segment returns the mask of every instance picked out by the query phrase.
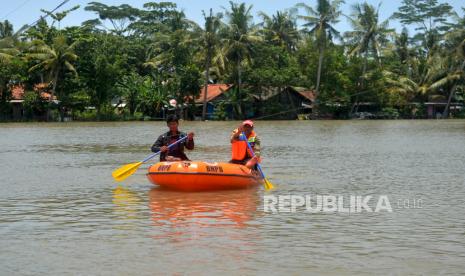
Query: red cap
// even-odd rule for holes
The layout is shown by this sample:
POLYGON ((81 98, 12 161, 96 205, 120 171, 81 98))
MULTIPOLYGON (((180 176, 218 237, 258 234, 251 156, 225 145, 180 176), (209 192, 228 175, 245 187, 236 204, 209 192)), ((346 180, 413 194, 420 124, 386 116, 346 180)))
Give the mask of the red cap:
POLYGON ((248 125, 252 127, 253 127, 253 121, 249 120, 246 120, 242 122, 242 124, 243 126, 248 125))

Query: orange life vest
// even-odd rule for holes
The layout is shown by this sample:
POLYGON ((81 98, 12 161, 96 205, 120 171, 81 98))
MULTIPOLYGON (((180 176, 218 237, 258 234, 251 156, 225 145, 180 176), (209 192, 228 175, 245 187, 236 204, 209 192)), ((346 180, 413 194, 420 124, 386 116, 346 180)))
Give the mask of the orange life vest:
MULTIPOLYGON (((247 156, 252 157, 252 155, 248 148, 246 141, 242 140, 234 140, 232 143, 232 159, 235 160, 244 160, 247 156)), ((249 143, 251 144, 252 148, 256 140, 256 135, 254 131, 253 130, 247 138, 249 143)))

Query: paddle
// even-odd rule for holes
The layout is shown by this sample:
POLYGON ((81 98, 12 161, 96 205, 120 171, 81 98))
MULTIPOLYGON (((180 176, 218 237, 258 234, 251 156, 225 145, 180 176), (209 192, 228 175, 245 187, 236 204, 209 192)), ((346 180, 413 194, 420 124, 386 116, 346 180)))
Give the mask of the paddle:
MULTIPOLYGON (((136 172, 140 165, 141 165, 156 156, 161 152, 159 151, 155 153, 150 155, 143 160, 139 162, 135 163, 127 164, 113 171, 112 174, 113 178, 117 181, 122 181, 131 175, 136 172)), ((175 142, 169 145, 168 148, 170 148, 179 143, 187 138, 187 136, 186 136, 182 138, 181 138, 175 142)))
MULTIPOLYGON (((259 163, 257 161, 256 165, 261 175, 264 180, 264 186, 265 190, 269 190, 274 188, 273 184, 268 180, 266 178, 263 172, 259 163)), ((249 142, 248 141, 247 136, 246 136, 243 131, 241 134, 244 138, 245 142, 246 142, 249 149, 253 158, 255 155, 255 154, 249 142)))

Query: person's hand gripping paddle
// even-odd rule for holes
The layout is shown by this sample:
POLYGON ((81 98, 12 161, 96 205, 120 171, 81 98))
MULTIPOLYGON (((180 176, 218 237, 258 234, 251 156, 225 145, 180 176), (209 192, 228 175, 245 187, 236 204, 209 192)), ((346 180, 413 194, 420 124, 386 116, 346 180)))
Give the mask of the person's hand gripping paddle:
MULTIPOLYGON (((159 151, 155 153, 150 155, 143 160, 139 162, 124 165, 117 169, 112 172, 112 174, 113 178, 117 181, 122 181, 131 175, 135 173, 140 166, 141 165, 161 153, 159 151)), ((188 138, 188 136, 186 136, 181 138, 175 142, 169 145, 168 148, 170 148, 174 146, 184 140, 188 138)))

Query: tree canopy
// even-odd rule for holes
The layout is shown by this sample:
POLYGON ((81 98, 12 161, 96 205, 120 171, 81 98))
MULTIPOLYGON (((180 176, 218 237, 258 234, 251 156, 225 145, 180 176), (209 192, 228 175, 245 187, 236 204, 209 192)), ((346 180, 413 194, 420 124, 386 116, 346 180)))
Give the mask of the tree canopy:
POLYGON ((272 14, 255 11, 253 6, 232 1, 220 11, 204 10, 204 24, 196 24, 173 2, 146 2, 141 9, 125 4, 114 6, 96 2, 89 2, 83 9, 95 15, 94 19, 83 22, 78 26, 61 26, 59 22, 81 7, 77 6, 59 12, 42 10, 44 16, 32 27, 15 32, 14 26, 7 20, 0 22, 0 118, 7 118, 11 111, 10 101, 14 87, 22 86, 27 95, 28 112, 40 112, 45 109, 63 115, 70 111, 82 120, 95 113, 95 119, 111 119, 118 115, 133 118, 157 118, 171 108, 180 108, 187 119, 200 112, 205 120, 207 109, 207 85, 212 83, 233 85, 220 107, 224 111, 229 104, 234 119, 246 118, 251 111, 262 114, 278 111, 276 107, 263 101, 261 93, 268 89, 275 89, 280 93, 288 93, 286 88, 311 90, 315 96, 312 113, 342 118, 353 116, 365 106, 372 106, 373 112, 396 112, 405 117, 425 117, 426 103, 438 102, 444 105, 440 112, 447 118, 452 108, 463 105, 465 88, 465 9, 455 11, 447 2, 436 0, 403 0, 397 11, 388 18, 380 18, 381 4, 374 6, 366 2, 353 3, 351 14, 341 14, 342 0, 319 0, 314 3, 306 2, 272 14), (342 34, 335 25, 346 17, 352 28, 342 34), (36 88, 37 84, 44 84, 51 97, 44 99, 36 88), (404 25, 400 33, 389 26, 394 19, 404 25), (194 103, 204 85, 204 104, 194 103), (174 98, 179 105, 172 107, 168 102, 174 98))

